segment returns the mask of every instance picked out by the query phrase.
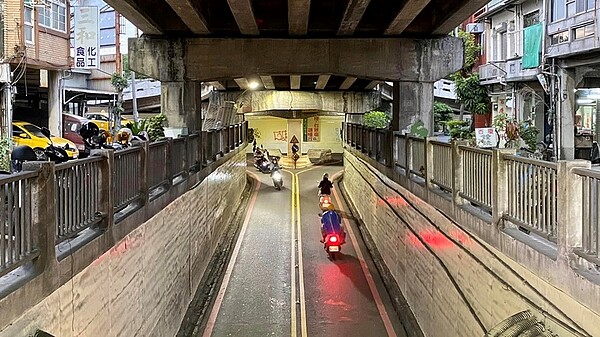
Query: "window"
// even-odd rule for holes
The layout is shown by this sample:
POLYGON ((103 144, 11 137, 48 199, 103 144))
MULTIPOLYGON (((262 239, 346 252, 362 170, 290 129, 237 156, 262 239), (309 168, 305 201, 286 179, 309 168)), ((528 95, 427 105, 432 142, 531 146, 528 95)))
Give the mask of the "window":
POLYGON ((33 43, 34 41, 33 17, 33 7, 29 5, 26 4, 24 7, 24 29, 25 41, 29 43, 33 43))
POLYGON ((566 4, 567 8, 567 17, 570 17, 575 15, 576 13, 576 4, 575 0, 568 0, 566 4))
POLYGON ((40 26, 45 27, 64 32, 66 32, 66 0, 44 0, 45 7, 38 7, 38 18, 40 26))
POLYGON ((557 21, 563 19, 567 17, 571 17, 584 12, 595 9, 595 0, 552 0, 552 21, 557 21))
POLYGON ((579 27, 574 29, 573 32, 573 40, 580 39, 595 35, 594 34, 594 24, 587 24, 589 25, 579 27))
POLYGON ((552 21, 555 21, 560 20, 565 18, 565 0, 552 0, 552 21))
POLYGON ((551 40, 551 45, 554 45, 566 42, 570 41, 569 40, 569 36, 568 31, 564 31, 552 35, 550 36, 551 40))
POLYGON ((535 11, 524 15, 524 26, 522 27, 526 28, 528 27, 536 24, 539 23, 539 11, 535 11))

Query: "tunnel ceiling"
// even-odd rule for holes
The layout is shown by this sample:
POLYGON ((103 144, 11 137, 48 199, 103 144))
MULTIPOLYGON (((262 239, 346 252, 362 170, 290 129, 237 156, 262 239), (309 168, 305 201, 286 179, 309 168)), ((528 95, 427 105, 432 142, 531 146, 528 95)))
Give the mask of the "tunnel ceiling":
MULTIPOLYGON (((486 0, 305 0, 106 0, 106 2, 127 18, 147 35, 170 37, 269 38, 333 38, 429 38, 446 34, 487 3, 486 0)), ((379 82, 359 78, 317 74, 311 76, 258 76, 210 82, 216 90, 248 90, 248 83, 257 82, 260 90, 330 90, 359 91, 372 90, 379 82)))
POLYGON ((105 1, 130 20, 146 34, 183 37, 199 36, 222 37, 240 37, 287 38, 291 37, 314 38, 332 38, 355 37, 367 38, 388 37, 429 37, 446 34, 488 2, 483 0, 403 0, 397 1, 381 0, 135 0, 109 0, 105 1))

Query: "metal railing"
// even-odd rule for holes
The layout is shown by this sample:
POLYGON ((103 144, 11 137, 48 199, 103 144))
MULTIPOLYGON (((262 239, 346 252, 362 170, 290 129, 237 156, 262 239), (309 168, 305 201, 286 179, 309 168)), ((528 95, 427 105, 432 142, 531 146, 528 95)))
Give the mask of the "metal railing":
POLYGON ((177 177, 184 174, 186 170, 185 163, 186 149, 185 138, 176 138, 172 140, 171 156, 171 160, 169 164, 171 165, 171 171, 173 178, 177 177))
POLYGON ((459 195, 463 198, 478 205, 486 210, 491 210, 492 206, 492 151, 465 146, 459 146, 461 153, 463 170, 462 171, 462 180, 463 178, 462 190, 459 191, 459 195))
POLYGON ((344 142, 356 150, 355 155, 365 154, 378 160, 370 165, 382 164, 399 169, 390 177, 413 192, 418 192, 420 197, 435 204, 450 201, 453 207, 445 209, 460 220, 466 212, 486 222, 497 224, 504 220, 503 226, 519 227, 522 232, 535 234, 557 244, 550 247, 566 246, 588 261, 598 264, 600 260, 600 171, 589 170, 589 162, 577 161, 560 161, 556 163, 516 156, 513 150, 483 149, 467 146, 465 142, 444 143, 434 138, 421 139, 394 132, 391 138, 392 146, 386 146, 384 157, 390 156, 391 161, 387 163, 372 155, 373 151, 378 151, 377 131, 354 123, 344 123, 344 142), (432 194, 440 193, 438 186, 443 193, 452 192, 451 197, 429 199, 432 194), (407 182, 406 178, 421 185, 424 179, 427 185, 425 190, 407 182), (568 188, 581 197, 564 195, 568 188), (560 225, 565 227, 559 232, 560 225), (465 206, 465 200, 471 204, 465 206))
POLYGON ((557 229, 557 167, 556 163, 545 162, 512 155, 504 155, 503 159, 507 161, 509 199, 507 214, 503 217, 523 227, 547 238, 552 241, 556 241, 557 229))
POLYGON ((92 157, 84 159, 56 165, 55 176, 56 210, 56 228, 55 235, 57 244, 70 238, 76 235, 84 229, 96 224, 102 219, 100 206, 101 196, 101 163, 104 159, 100 157, 92 157))
POLYGON ((118 212, 135 202, 143 197, 143 192, 141 186, 141 181, 143 174, 142 170, 144 169, 143 160, 143 147, 133 147, 115 152, 114 157, 113 190, 114 212, 118 212))
POLYGON ((36 234, 32 222, 32 196, 31 194, 33 182, 38 175, 37 172, 26 172, 0 178, 0 199, 3 203, 3 207, 0 211, 0 276, 3 276, 16 268, 30 261, 39 255, 38 247, 36 244, 36 234))
POLYGON ((168 145, 169 145, 167 140, 162 140, 149 144, 148 165, 149 165, 148 172, 148 180, 149 190, 153 190, 165 185, 170 184, 170 178, 168 168, 165 164, 169 161, 167 156, 168 145))
POLYGON ((406 137, 398 132, 394 132, 394 142, 395 165, 400 167, 406 170, 407 159, 406 161, 407 155, 406 151, 407 149, 407 142, 406 137), (403 160, 399 160, 402 158, 403 160))
POLYGON ((600 222, 600 171, 585 169, 573 169, 574 173, 578 175, 582 181, 582 193, 581 197, 582 203, 582 221, 581 225, 582 239, 582 252, 596 258, 600 258, 600 230, 599 226, 600 222))
POLYGON ((443 189, 448 191, 452 191, 453 179, 452 154, 452 148, 451 144, 437 141, 430 141, 433 154, 433 166, 431 174, 432 178, 431 181, 443 189))
POLYGON ((423 178, 425 177, 426 162, 425 157, 425 139, 409 136, 407 136, 408 148, 407 152, 410 158, 408 166, 409 168, 409 172, 423 178))

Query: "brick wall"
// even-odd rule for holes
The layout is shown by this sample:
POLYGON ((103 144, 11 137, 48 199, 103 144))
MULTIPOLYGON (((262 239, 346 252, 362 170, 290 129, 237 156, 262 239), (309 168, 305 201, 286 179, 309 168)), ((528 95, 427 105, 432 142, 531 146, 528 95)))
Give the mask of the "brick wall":
MULTIPOLYGON (((549 328, 560 336, 600 336, 600 315, 553 285, 454 223, 437 210, 386 177, 358 158, 346 152, 343 185, 364 223, 384 261, 407 301, 425 335, 429 337, 459 336, 464 337, 481 336, 510 316, 528 309, 549 328)), ((595 289, 595 299, 600 298, 600 286, 589 281, 589 288, 595 289)), ((522 250, 522 256, 533 256, 530 251, 522 250)))
POLYGON ((40 27, 38 38, 38 42, 39 46, 37 58, 40 61, 47 62, 56 65, 68 66, 69 48, 69 40, 66 38, 44 32, 45 28, 40 27))
POLYGON ((5 41, 4 52, 5 57, 10 56, 14 54, 14 49, 15 45, 21 45, 21 39, 22 35, 21 26, 21 16, 22 0, 4 0, 4 16, 5 28, 4 37, 5 41))
POLYGON ((55 32, 44 27, 40 27, 37 23, 38 15, 34 9, 34 44, 25 44, 22 23, 23 0, 5 0, 4 4, 5 31, 4 35, 5 41, 4 52, 5 58, 15 55, 15 46, 23 47, 27 47, 27 56, 30 61, 39 61, 48 63, 55 66, 63 67, 68 66, 69 48, 69 41, 67 33, 55 32))
POLYGON ((1 337, 30 336, 38 328, 57 336, 174 336, 178 330, 189 303, 230 217, 237 208, 246 180, 244 151, 240 151, 234 158, 219 167, 197 186, 168 205, 163 210, 128 234, 111 249, 74 277, 0 332, 1 337))

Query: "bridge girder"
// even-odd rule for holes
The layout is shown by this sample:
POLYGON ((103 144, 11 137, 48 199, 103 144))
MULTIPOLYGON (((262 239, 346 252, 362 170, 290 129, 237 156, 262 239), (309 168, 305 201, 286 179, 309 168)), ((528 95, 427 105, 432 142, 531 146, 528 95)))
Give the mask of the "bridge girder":
POLYGON ((182 39, 144 37, 129 40, 130 67, 137 72, 167 82, 200 81, 215 81, 231 78, 240 78, 251 75, 339 75, 374 80, 397 81, 433 82, 461 68, 463 64, 463 43, 461 39, 450 37, 417 40, 397 38, 379 39, 236 39, 192 38, 182 39))

